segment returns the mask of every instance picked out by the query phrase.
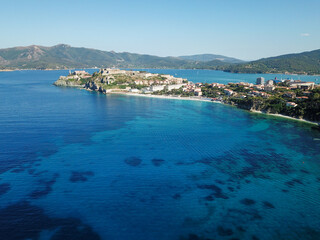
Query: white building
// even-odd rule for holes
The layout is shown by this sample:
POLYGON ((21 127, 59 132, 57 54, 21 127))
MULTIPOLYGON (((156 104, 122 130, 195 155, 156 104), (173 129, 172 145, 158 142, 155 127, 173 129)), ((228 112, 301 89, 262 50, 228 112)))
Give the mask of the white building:
POLYGON ((272 85, 266 85, 264 88, 265 91, 270 92, 274 90, 276 88, 272 85))
POLYGON ((133 93, 139 93, 141 91, 138 89, 130 89, 129 91, 133 93))
POLYGON ((233 94, 234 92, 232 90, 228 89, 224 89, 224 93, 228 96, 234 95, 233 94))
POLYGON ((256 84, 259 85, 263 85, 265 80, 264 77, 258 77, 256 80, 256 84))
POLYGON ((298 105, 296 103, 292 102, 288 102, 287 101, 286 106, 291 107, 295 107, 298 105))
POLYGON ((170 91, 174 89, 178 89, 184 86, 185 85, 187 84, 175 84, 173 85, 168 85, 164 88, 168 91, 170 91))
POLYGON ((303 89, 307 90, 305 89, 312 89, 310 90, 314 89, 315 83, 313 82, 290 82, 289 84, 291 88, 296 88, 303 89))
POLYGON ((104 75, 115 74, 126 74, 126 71, 124 70, 117 69, 103 68, 105 69, 101 69, 100 72, 104 77, 104 75))
POLYGON ((266 85, 274 85, 274 81, 272 80, 268 80, 266 83, 266 85))
POLYGON ((153 92, 156 91, 161 91, 165 89, 165 85, 154 85, 150 86, 149 90, 153 92))

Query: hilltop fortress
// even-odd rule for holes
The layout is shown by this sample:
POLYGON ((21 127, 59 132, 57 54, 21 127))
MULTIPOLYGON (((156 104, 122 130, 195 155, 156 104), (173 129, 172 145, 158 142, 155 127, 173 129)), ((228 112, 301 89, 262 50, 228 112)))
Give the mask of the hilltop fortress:
POLYGON ((104 93, 119 92, 150 93, 156 91, 178 89, 188 84, 188 80, 181 78, 177 78, 170 75, 149 73, 144 71, 132 71, 108 68, 104 68, 99 71, 92 74, 92 75, 84 71, 75 71, 67 76, 62 76, 53 84, 60 86, 82 87, 88 90, 97 91, 104 93))

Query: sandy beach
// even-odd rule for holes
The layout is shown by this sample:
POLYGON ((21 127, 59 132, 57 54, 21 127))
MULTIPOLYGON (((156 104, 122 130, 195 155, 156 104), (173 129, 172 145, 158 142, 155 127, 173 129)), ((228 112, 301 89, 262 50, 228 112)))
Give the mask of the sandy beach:
MULTIPOLYGON (((110 94, 119 94, 132 96, 141 97, 156 98, 167 99, 180 100, 195 101, 199 101, 217 103, 224 104, 230 106, 232 105, 228 104, 218 101, 212 101, 212 100, 208 98, 196 97, 185 97, 165 96, 161 95, 143 94, 135 93, 117 92, 113 92, 110 94)), ((254 110, 248 112, 263 114, 276 117, 284 118, 292 120, 306 123, 314 125, 319 125, 319 123, 310 121, 303 119, 299 119, 292 117, 280 114, 265 113, 260 111, 252 111, 254 110)))

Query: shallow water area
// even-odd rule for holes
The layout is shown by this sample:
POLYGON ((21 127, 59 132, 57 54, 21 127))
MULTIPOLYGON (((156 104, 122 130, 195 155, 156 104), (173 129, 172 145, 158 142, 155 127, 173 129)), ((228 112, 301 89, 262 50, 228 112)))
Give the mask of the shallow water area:
MULTIPOLYGON (((121 95, 104 95, 76 89, 55 87, 51 84, 61 75, 69 71, 16 71, 0 73, 0 162, 0 239, 212 239, 320 239, 320 233, 320 140, 320 133, 306 123, 251 113, 229 106, 209 102, 189 101, 179 101, 172 99, 146 98, 121 95)), ((176 74, 195 75, 197 70, 179 70, 176 74)))

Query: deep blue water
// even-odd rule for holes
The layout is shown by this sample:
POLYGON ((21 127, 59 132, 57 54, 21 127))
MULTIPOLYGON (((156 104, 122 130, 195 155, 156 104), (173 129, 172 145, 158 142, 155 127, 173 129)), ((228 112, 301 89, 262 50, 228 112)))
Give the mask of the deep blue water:
MULTIPOLYGON (((136 239, 140 240, 163 239, 320 239, 320 132, 313 129, 311 125, 290 120, 249 113, 245 111, 215 103, 160 99, 115 95, 108 96, 77 89, 56 87, 51 84, 68 71, 17 71, 0 73, 0 239, 59 239, 136 239)), ((177 75, 196 81, 228 79, 229 75, 221 72, 190 70, 161 70, 165 73, 176 71, 177 75)), ((246 75, 232 74, 234 78, 243 79, 246 75)))

